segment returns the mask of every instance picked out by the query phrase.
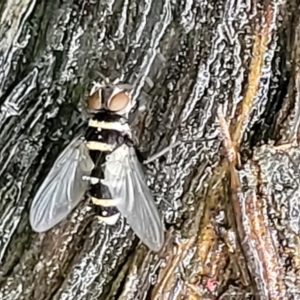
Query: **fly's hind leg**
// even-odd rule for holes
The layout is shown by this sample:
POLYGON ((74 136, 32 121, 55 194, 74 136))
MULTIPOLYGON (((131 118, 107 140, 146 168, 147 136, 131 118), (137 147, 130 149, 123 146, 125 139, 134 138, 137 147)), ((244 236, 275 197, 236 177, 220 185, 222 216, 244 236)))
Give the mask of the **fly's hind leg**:
POLYGON ((152 162, 158 158, 162 156, 166 153, 168 152, 175 147, 177 147, 181 142, 182 141, 178 141, 174 143, 163 149, 157 153, 147 159, 148 160, 143 160, 143 164, 145 164, 145 165, 152 162))

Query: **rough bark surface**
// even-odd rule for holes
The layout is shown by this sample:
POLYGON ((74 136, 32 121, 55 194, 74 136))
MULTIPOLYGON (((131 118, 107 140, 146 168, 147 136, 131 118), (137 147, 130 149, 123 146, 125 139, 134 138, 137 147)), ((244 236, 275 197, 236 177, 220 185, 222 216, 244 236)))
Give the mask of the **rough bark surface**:
POLYGON ((0 3, 0 284, 0 300, 120 299, 297 299, 300 294, 300 202, 299 151, 298 147, 300 108, 300 42, 299 1, 162 1, 158 0, 90 1, 85 0, 51 1, 6 0, 0 3), (147 166, 149 183, 166 223, 166 245, 160 253, 151 253, 140 243, 123 219, 111 228, 98 222, 88 199, 84 199, 69 217, 49 232, 37 234, 30 229, 28 214, 33 197, 58 155, 84 123, 81 110, 94 81, 101 81, 104 77, 132 85, 134 100, 146 102, 147 110, 132 123, 142 151, 149 157, 176 141, 182 141, 177 147, 147 166))

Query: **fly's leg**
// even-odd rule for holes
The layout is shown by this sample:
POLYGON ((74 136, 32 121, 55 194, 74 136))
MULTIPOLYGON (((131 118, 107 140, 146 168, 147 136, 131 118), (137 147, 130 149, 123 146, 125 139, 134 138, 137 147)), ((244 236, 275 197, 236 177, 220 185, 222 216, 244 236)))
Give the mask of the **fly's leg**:
MULTIPOLYGON (((164 155, 170 151, 174 148, 178 146, 183 143, 187 143, 185 144, 191 143, 195 143, 195 142, 199 143, 204 141, 204 140, 204 139, 197 139, 199 140, 189 140, 183 141, 185 140, 179 140, 173 143, 167 147, 158 152, 147 159, 146 158, 143 162, 145 165, 150 163, 164 155)), ((205 140, 207 140, 209 139, 205 139, 205 140)))
POLYGON ((182 141, 178 141, 165 148, 159 152, 149 158, 148 159, 143 161, 143 164, 148 164, 152 162, 158 158, 162 156, 166 153, 173 149, 173 148, 178 146, 181 142, 182 141))

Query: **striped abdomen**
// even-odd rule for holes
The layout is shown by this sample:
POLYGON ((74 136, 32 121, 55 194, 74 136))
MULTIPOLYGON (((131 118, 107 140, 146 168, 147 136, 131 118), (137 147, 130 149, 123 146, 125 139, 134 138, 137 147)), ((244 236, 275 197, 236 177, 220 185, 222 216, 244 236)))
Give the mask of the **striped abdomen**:
POLYGON ((119 217, 119 213, 116 207, 117 201, 121 201, 118 199, 112 199, 108 187, 100 181, 104 179, 104 174, 103 170, 107 155, 108 155, 118 147, 125 143, 131 143, 130 130, 128 124, 121 124, 122 117, 115 114, 111 114, 108 112, 102 112, 95 115, 93 119, 90 119, 85 137, 89 153, 95 165, 91 175, 91 187, 89 191, 93 204, 95 204, 97 213, 100 219, 109 224, 115 224, 119 217))

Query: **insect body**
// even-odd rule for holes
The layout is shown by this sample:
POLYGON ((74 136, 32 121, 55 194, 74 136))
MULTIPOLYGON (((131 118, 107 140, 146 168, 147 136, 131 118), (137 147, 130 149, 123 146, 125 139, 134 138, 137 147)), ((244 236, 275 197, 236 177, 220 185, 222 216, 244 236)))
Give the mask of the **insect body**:
POLYGON ((121 214, 125 217, 132 228, 139 237, 151 250, 158 251, 162 246, 164 242, 163 225, 150 191, 146 184, 141 164, 138 160, 132 139, 132 133, 126 120, 131 107, 130 98, 126 91, 117 87, 99 87, 92 93, 88 101, 89 110, 93 112, 93 117, 89 121, 85 136, 75 138, 60 155, 34 198, 30 212, 30 222, 33 229, 38 232, 46 231, 62 221, 78 204, 88 189, 99 218, 108 224, 115 224, 121 214))

